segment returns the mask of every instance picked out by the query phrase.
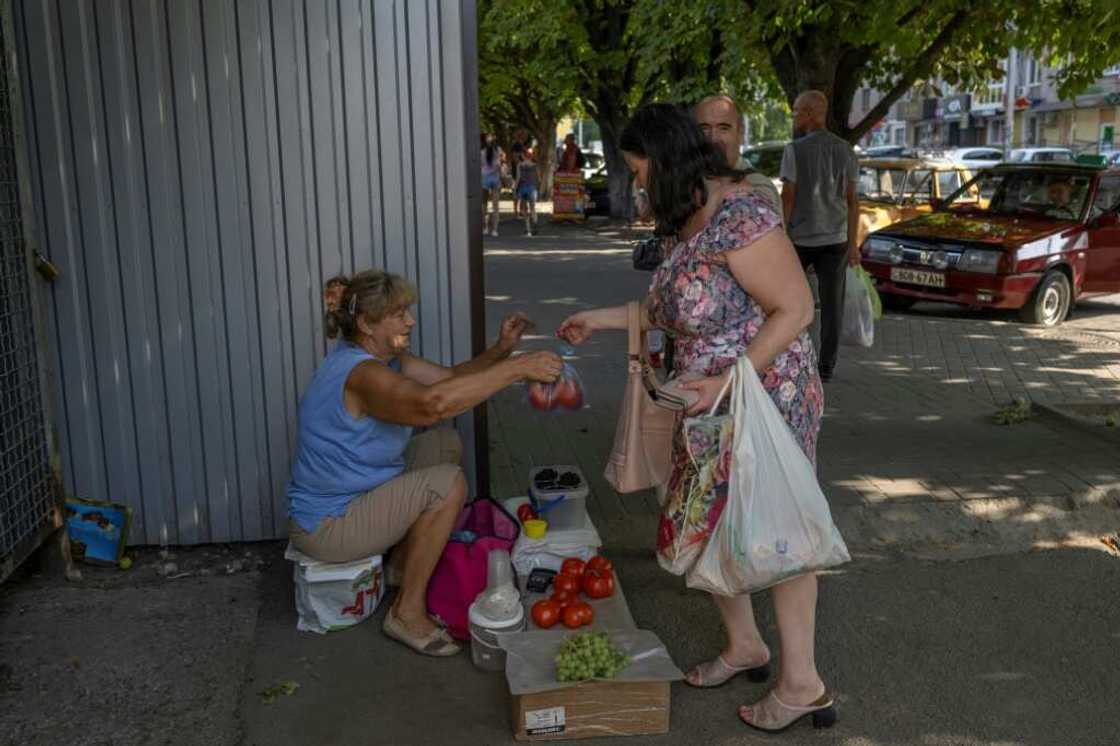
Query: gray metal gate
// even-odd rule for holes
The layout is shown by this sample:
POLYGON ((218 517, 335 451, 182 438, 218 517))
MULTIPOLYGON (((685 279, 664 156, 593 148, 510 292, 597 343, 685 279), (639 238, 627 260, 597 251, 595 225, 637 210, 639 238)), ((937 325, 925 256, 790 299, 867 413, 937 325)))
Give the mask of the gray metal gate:
POLYGON ((48 436, 39 304, 32 269, 32 253, 24 223, 25 206, 21 202, 21 162, 24 144, 16 129, 22 121, 18 92, 19 88, 12 65, 13 55, 10 5, 0 5, 0 198, 0 582, 7 578, 53 527, 51 519, 56 494, 48 436))

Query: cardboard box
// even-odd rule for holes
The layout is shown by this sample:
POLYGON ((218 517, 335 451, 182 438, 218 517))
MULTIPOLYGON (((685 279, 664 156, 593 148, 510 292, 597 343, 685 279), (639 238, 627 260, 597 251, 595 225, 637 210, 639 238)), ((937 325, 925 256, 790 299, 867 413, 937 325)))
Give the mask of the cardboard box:
POLYGON ((624 736, 668 733, 670 725, 670 683, 666 681, 633 682, 621 681, 610 682, 592 681, 561 689, 512 696, 512 709, 514 736, 517 741, 565 740, 605 736, 624 736))

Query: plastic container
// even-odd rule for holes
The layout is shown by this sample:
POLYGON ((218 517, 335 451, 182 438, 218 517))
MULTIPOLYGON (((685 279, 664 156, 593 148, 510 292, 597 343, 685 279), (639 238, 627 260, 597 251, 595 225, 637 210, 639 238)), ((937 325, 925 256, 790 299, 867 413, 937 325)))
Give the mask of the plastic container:
POLYGON ((530 470, 529 481, 529 495, 534 508, 541 519, 547 521, 549 531, 577 530, 584 528, 587 523, 586 501, 589 491, 586 479, 579 468, 573 465, 538 466, 530 470))
POLYGON ((477 601, 469 607, 468 617, 471 641, 471 655, 474 665, 481 670, 494 671, 505 671, 506 652, 499 643, 499 639, 504 636, 523 632, 526 627, 526 619, 523 606, 518 603, 516 615, 510 619, 502 621, 495 621, 487 617, 480 608, 480 603, 477 601))
POLYGON ((524 535, 531 539, 541 539, 546 535, 548 527, 548 522, 538 519, 530 519, 523 522, 524 535))

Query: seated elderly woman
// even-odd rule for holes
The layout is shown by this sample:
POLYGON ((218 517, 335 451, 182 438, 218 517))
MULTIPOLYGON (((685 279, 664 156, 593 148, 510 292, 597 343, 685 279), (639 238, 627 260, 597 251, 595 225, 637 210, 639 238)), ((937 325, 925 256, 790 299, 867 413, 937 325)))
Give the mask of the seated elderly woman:
POLYGON ((460 465, 461 444, 453 429, 431 429, 413 437, 414 426, 429 427, 469 410, 512 383, 527 380, 550 382, 558 377, 562 363, 556 354, 542 351, 510 357, 529 323, 523 315, 515 314, 503 320, 498 342, 473 360, 447 368, 408 353, 409 339, 415 320, 409 309, 417 295, 406 279, 384 272, 373 270, 331 280, 326 287, 326 334, 344 338, 322 361, 300 403, 298 438, 289 488, 291 542, 303 553, 326 562, 344 562, 393 550, 393 566, 402 570, 400 591, 384 618, 384 633, 419 652, 436 656, 452 655, 460 650, 447 633, 426 615, 427 584, 467 495, 467 485, 460 465))

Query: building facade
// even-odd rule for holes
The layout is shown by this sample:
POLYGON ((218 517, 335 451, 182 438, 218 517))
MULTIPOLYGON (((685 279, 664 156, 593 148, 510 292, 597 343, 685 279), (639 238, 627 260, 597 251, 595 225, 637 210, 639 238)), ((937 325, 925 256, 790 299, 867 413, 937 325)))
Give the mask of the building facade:
MULTIPOLYGON (((917 87, 891 107, 890 113, 860 140, 863 147, 901 143, 916 148, 935 149, 979 145, 1007 147, 1053 146, 1071 148, 1077 153, 1108 153, 1120 148, 1120 64, 1109 67, 1092 86, 1073 98, 1062 98, 1056 80, 1059 68, 1049 66, 1037 56, 1013 50, 1001 64, 1005 74, 1002 80, 992 81, 973 90, 957 90, 943 84, 917 87), (1009 138, 1007 108, 1013 107, 1012 126, 1009 138)), ((850 119, 852 125, 858 123, 881 98, 881 94, 870 87, 857 92, 850 119)))

